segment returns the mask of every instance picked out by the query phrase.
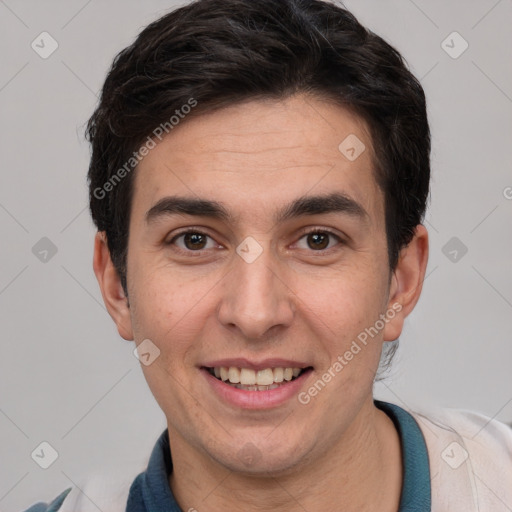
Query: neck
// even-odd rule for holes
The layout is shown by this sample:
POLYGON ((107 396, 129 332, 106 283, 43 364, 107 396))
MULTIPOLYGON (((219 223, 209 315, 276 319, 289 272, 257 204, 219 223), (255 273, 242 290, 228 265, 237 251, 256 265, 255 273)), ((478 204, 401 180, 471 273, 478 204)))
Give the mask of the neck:
MULTIPOLYGON (((318 455, 300 467, 281 475, 255 476, 235 473, 212 461, 207 462, 184 442, 170 443, 174 468, 169 480, 174 495, 183 510, 206 509, 212 512, 223 512, 227 510, 289 512, 299 510, 321 510, 325 512, 337 512, 357 510, 362 512, 375 510, 394 512, 398 510, 403 477, 401 449, 399 436, 391 420, 386 414, 375 407, 371 398, 365 405, 342 438, 326 452, 318 455)), ((177 432, 169 430, 171 439, 176 439, 177 432)))

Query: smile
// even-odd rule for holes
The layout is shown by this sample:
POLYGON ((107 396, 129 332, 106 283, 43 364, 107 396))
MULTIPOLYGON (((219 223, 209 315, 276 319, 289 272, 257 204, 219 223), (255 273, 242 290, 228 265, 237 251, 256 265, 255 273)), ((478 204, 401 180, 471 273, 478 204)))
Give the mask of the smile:
POLYGON ((227 384, 235 388, 250 391, 267 391, 275 389, 287 382, 292 381, 301 375, 305 369, 301 368, 282 367, 270 368, 259 370, 255 370, 250 368, 228 367, 221 366, 219 367, 207 368, 210 374, 227 384))

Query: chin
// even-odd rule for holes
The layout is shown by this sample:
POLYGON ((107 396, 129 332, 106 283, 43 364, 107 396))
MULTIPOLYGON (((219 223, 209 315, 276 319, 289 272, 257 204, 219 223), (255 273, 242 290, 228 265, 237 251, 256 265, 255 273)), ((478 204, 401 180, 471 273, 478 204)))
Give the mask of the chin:
POLYGON ((250 439, 241 440, 237 443, 230 443, 227 453, 224 449, 219 452, 219 445, 216 446, 216 453, 209 453, 217 462, 229 470, 238 474, 245 474, 249 476, 274 477, 286 475, 298 467, 307 463, 307 452, 304 445, 304 440, 297 439, 295 443, 288 437, 287 444, 274 442, 270 443, 262 436, 259 441, 253 441, 254 437, 250 439))

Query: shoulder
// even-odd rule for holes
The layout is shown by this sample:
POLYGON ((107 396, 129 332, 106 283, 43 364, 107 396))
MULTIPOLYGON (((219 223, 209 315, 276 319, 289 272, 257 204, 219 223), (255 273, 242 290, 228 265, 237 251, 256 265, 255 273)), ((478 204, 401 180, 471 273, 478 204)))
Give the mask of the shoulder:
POLYGON ((167 437, 167 429, 165 429, 158 438, 150 454, 144 453, 139 450, 127 450, 125 456, 118 466, 111 466, 107 469, 103 468, 87 474, 82 478, 78 477, 72 482, 74 486, 63 492, 49 504, 40 502, 33 505, 24 512, 95 512, 99 510, 111 512, 125 512, 131 487, 144 478, 150 462, 162 458, 165 450, 165 441, 167 437))
POLYGON ((123 468, 119 471, 99 472, 83 479, 75 481, 73 486, 65 490, 49 503, 38 502, 24 511, 27 512, 95 512, 99 510, 111 512, 125 512, 130 488, 132 484, 145 469, 145 465, 142 463, 123 468))
POLYGON ((130 488, 136 477, 146 469, 145 465, 137 465, 114 472, 100 472, 78 482, 73 488, 59 512, 96 512, 100 510, 112 512, 125 512, 127 502, 130 488))
POLYGON ((479 413, 461 409, 433 409, 429 411, 410 412, 417 422, 424 436, 428 450, 432 487, 432 512, 447 510, 456 510, 487 512, 508 511, 512 509, 512 428, 498 421, 479 413))

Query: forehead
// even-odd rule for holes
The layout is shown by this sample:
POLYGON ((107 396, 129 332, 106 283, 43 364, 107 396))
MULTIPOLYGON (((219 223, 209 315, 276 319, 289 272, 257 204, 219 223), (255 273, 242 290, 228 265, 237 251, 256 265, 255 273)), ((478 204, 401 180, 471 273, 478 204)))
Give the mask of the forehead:
POLYGON ((340 192, 359 202, 372 218, 378 219, 383 216, 384 207, 382 194, 375 180, 373 148, 366 123, 346 108, 301 95, 282 100, 265 100, 251 101, 183 120, 147 154, 137 167, 132 212, 134 218, 142 216, 163 197, 179 195, 199 199, 217 200, 232 211, 232 218, 259 220, 263 223, 266 211, 272 216, 277 207, 301 197, 312 195, 317 196, 340 192))

